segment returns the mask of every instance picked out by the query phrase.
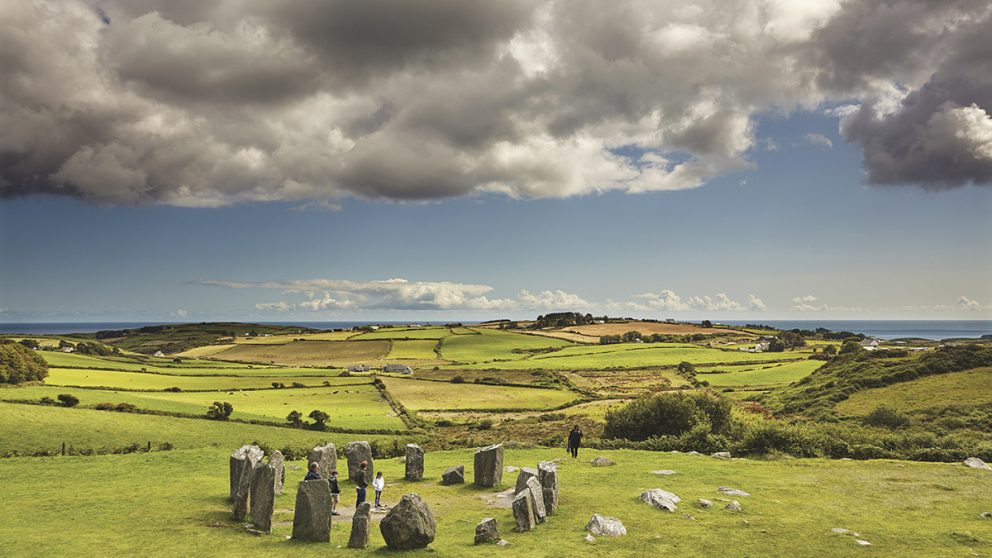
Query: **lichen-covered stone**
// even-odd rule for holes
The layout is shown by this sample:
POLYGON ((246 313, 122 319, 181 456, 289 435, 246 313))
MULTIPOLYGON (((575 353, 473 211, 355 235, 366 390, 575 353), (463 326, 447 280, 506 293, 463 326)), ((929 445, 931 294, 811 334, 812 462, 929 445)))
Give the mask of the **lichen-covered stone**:
POLYGON ((264 452, 258 446, 252 445, 245 445, 232 452, 229 461, 229 474, 230 488, 229 497, 233 501, 237 493, 239 483, 244 469, 246 468, 250 470, 255 464, 263 458, 264 452))
POLYGON ((397 505, 392 508, 380 522, 380 531, 388 548, 395 550, 410 550, 424 548, 434 540, 436 532, 436 522, 427 504, 416 494, 411 493, 403 496, 397 505))
POLYGON ((371 504, 368 502, 364 502, 357 507, 352 520, 352 526, 348 544, 348 548, 357 548, 362 549, 368 547, 370 536, 370 524, 371 504))
POLYGON ((474 484, 478 486, 487 487, 492 487, 501 483, 503 468, 503 461, 504 449, 502 444, 497 444, 477 449, 474 455, 474 484))
POLYGON ((345 448, 345 454, 347 458, 348 466, 348 476, 349 480, 354 481, 356 475, 361 469, 360 465, 364 460, 368 465, 365 474, 366 482, 370 483, 375 478, 374 463, 370 444, 366 441, 356 441, 348 444, 345 448))
POLYGON ((542 487, 544 504, 548 515, 553 515, 557 512, 559 495, 559 486, 557 474, 557 466, 555 462, 549 461, 541 461, 538 467, 538 479, 542 487))
POLYGON ((517 493, 526 488, 528 479, 538 477, 538 470, 530 467, 522 467, 519 471, 516 482, 514 493, 517 493))
POLYGON ((535 522, 539 524, 546 522, 547 514, 543 498, 543 491, 541 485, 536 477, 531 477, 526 482, 527 488, 530 492, 533 499, 532 503, 535 514, 535 522))
POLYGON ((515 526, 514 530, 518 532, 524 532, 532 530, 536 527, 536 523, 535 512, 533 508, 533 498, 529 489, 518 492, 512 502, 512 510, 515 521, 515 526))
POLYGON ((284 456, 279 450, 275 450, 270 456, 267 463, 275 469, 274 488, 274 493, 281 496, 285 480, 285 471, 284 456))
POLYGON ((422 480, 424 472, 424 451, 418 444, 407 444, 405 455, 405 480, 414 482, 422 480))
POLYGON ((276 468, 269 464, 257 463, 253 469, 250 485, 250 514, 252 524, 259 530, 270 533, 271 529, 275 495, 275 483, 278 474, 276 468))
POLYGON ((614 517, 604 516, 598 514, 594 514, 587 525, 586 530, 595 535, 602 536, 625 536, 627 532, 625 527, 620 520, 614 517))
POLYGON ((318 472, 323 479, 328 479, 332 470, 337 470, 337 452, 335 444, 329 443, 325 445, 313 447, 308 456, 308 468, 310 463, 318 463, 318 472))
POLYGON ((464 474, 464 465, 456 465, 448 468, 442 475, 442 484, 446 485, 461 484, 465 483, 464 474))
POLYGON ((640 495, 640 499, 656 508, 671 512, 675 512, 677 508, 676 504, 681 501, 680 497, 670 492, 660 489, 650 489, 645 491, 640 495))
POLYGON ((296 540, 315 542, 329 542, 330 538, 331 506, 331 496, 329 482, 325 479, 318 479, 309 481, 301 481, 298 486, 293 523, 292 538, 296 540))
POLYGON ((496 519, 492 518, 484 518, 476 525, 474 544, 485 544, 496 543, 501 540, 496 519))

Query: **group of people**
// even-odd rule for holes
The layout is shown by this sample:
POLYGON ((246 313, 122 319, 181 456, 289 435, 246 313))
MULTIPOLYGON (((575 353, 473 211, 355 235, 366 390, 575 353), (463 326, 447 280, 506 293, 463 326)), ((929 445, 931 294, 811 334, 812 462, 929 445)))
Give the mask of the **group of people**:
MULTIPOLYGON (((359 469, 352 480, 356 483, 356 508, 366 500, 368 482, 366 478, 368 465, 368 461, 361 461, 359 469)), ((338 481, 338 470, 332 470, 328 479, 330 486, 332 515, 341 515, 336 510, 340 497, 340 487, 338 481)), ((384 489, 385 481, 382 472, 378 472, 372 481, 372 485, 375 492, 375 508, 381 508, 381 495, 384 489)), ((319 466, 315 461, 309 464, 309 471, 303 480, 318 480, 322 478, 319 472, 319 466)))

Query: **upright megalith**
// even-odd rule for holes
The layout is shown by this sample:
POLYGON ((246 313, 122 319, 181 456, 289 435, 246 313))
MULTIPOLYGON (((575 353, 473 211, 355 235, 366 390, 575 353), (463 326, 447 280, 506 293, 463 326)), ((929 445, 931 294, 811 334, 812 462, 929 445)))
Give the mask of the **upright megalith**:
POLYGON ((239 483, 244 469, 246 468, 250 470, 254 464, 263 458, 264 452, 257 445, 245 445, 232 452, 229 461, 230 499, 234 500, 237 493, 239 483))
POLYGON ((284 456, 279 450, 275 450, 270 456, 268 460, 268 465, 273 467, 275 471, 274 482, 273 480, 274 492, 277 495, 281 495, 285 481, 285 471, 284 456))
POLYGON ((257 463, 250 458, 245 459, 246 466, 242 466, 240 475, 233 500, 232 511, 232 516, 234 521, 244 521, 249 511, 249 503, 253 473, 253 469, 257 463))
POLYGON ((395 550, 408 550, 424 548, 434 540, 436 532, 436 522, 427 504, 415 492, 403 496, 397 505, 390 510, 380 522, 380 530, 388 548, 395 550))
POLYGON ((538 467, 538 479, 542 487, 544 504, 548 515, 554 515, 558 508, 559 485, 557 474, 557 466, 555 462, 551 461, 541 461, 538 467))
POLYGON ((503 471, 503 461, 504 449, 502 443, 481 448, 475 450, 474 457, 474 484, 483 487, 492 487, 500 484, 503 471))
POLYGON ((275 494, 275 485, 278 474, 277 470, 272 464, 257 463, 253 469, 250 484, 250 515, 252 524, 258 529, 265 532, 271 531, 275 494))
POLYGON ((350 537, 347 546, 350 548, 364 549, 368 546, 370 538, 370 524, 371 504, 368 502, 364 502, 357 507, 353 517, 350 537))
POLYGON ((330 477, 330 472, 337 469, 337 452, 335 444, 329 443, 325 445, 314 447, 310 452, 308 458, 308 468, 310 463, 318 463, 318 471, 322 478, 326 479, 330 477))
POLYGON ((418 481, 422 480, 424 472, 424 451, 418 444, 407 444, 405 454, 405 480, 410 481, 418 481))
POLYGON ((465 482, 464 475, 464 465, 456 465, 448 468, 442 475, 442 484, 445 485, 462 484, 465 482))
POLYGON ((536 477, 531 477, 526 481, 527 489, 530 493, 533 500, 532 506, 533 505, 535 520, 538 524, 545 522, 547 515, 543 499, 543 491, 541 485, 536 477))
POLYGON ((330 538, 331 506, 331 494, 328 480, 324 479, 301 481, 298 485, 293 522, 292 538, 300 541, 321 542, 329 542, 330 538))
POLYGON ((538 470, 530 467, 522 467, 519 471, 516 481, 514 492, 514 495, 527 487, 527 481, 531 478, 538 478, 538 470))
POLYGON ((367 482, 371 483, 371 480, 375 478, 374 466, 371 447, 368 441, 356 441, 348 444, 345 448, 345 454, 347 458, 349 475, 348 476, 349 480, 354 480, 356 475, 361 468, 360 465, 363 461, 367 462, 368 466, 365 472, 367 482))
POLYGON ((477 524, 475 534, 474 544, 485 544, 496 543, 501 539, 499 532, 497 522, 495 518, 484 518, 477 524))
POLYGON ((532 530, 536 527, 536 523, 535 512, 533 506, 533 498, 528 488, 517 493, 512 502, 512 511, 515 522, 515 526, 514 530, 518 532, 524 532, 532 530))

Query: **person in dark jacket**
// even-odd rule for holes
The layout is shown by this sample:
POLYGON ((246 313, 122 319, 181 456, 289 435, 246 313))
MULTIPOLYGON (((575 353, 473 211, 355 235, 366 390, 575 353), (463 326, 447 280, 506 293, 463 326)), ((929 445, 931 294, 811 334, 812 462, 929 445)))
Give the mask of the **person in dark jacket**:
POLYGON ((312 462, 309 466, 309 471, 306 475, 304 479, 306 481, 313 480, 317 480, 322 479, 318 471, 318 463, 312 462))
POLYGON ((329 480, 331 495, 331 515, 341 515, 336 510, 337 504, 339 503, 340 489, 337 478, 338 472, 337 470, 332 470, 330 476, 329 480))
POLYGON ((580 445, 581 447, 582 432, 576 424, 568 436, 568 442, 567 446, 573 458, 577 458, 580 445))
POLYGON ((359 470, 355 475, 354 481, 356 485, 357 497, 356 508, 366 500, 366 488, 368 485, 366 478, 366 470, 369 464, 365 461, 362 461, 359 470))

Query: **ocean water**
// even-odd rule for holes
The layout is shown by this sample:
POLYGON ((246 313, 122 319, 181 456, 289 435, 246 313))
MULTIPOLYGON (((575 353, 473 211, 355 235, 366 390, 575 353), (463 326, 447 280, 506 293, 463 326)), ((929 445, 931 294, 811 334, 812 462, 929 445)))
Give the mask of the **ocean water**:
POLYGON ((847 331, 885 339, 908 338, 920 338, 932 340, 939 340, 951 338, 977 338, 983 335, 992 335, 992 320, 751 320, 749 321, 724 321, 719 323, 731 325, 744 325, 748 323, 758 323, 781 329, 806 329, 811 330, 821 327, 834 331, 847 331))
MULTIPOLYGON (((135 329, 147 326, 189 323, 188 322, 38 322, 36 323, 0 323, 0 334, 29 334, 33 335, 52 334, 89 333, 103 330, 135 329)), ((294 326, 318 329, 343 329, 367 325, 406 325, 410 324, 429 325, 442 325, 446 323, 452 323, 458 320, 432 322, 428 321, 403 321, 399 322, 377 321, 331 321, 309 322, 304 321, 290 322, 252 322, 266 325, 294 326)))

